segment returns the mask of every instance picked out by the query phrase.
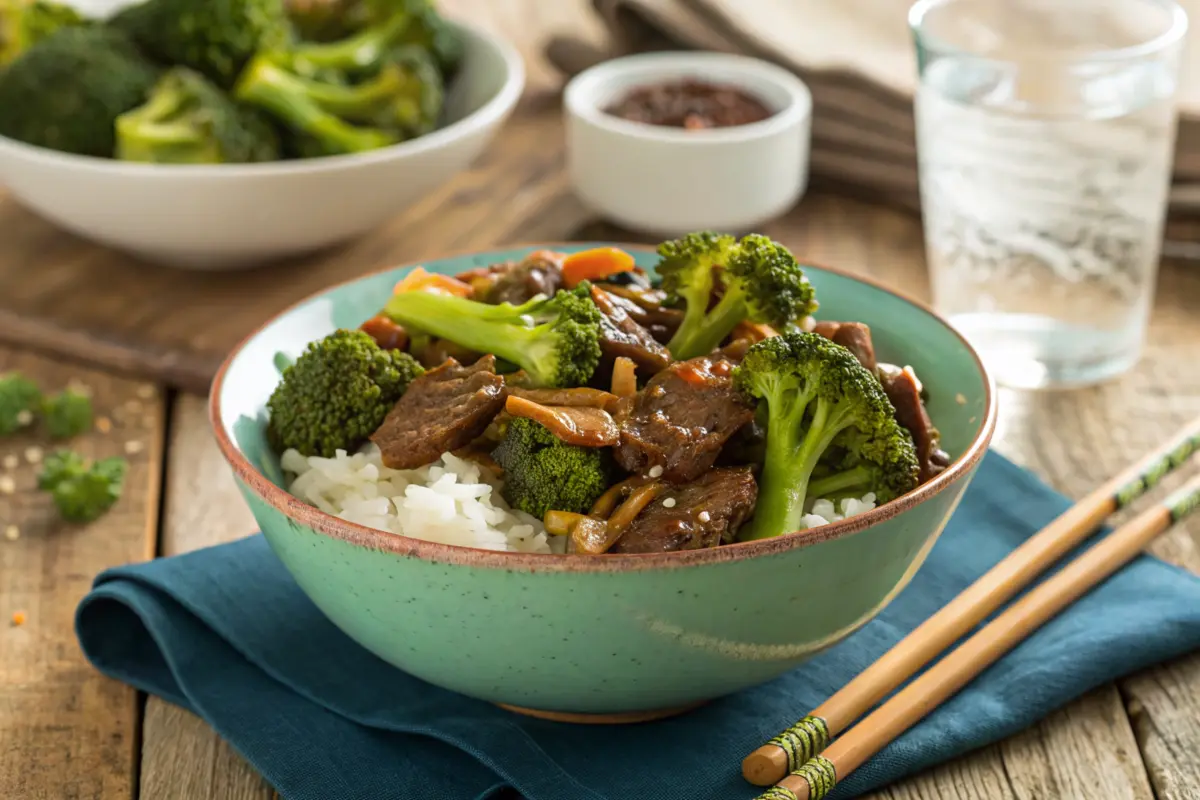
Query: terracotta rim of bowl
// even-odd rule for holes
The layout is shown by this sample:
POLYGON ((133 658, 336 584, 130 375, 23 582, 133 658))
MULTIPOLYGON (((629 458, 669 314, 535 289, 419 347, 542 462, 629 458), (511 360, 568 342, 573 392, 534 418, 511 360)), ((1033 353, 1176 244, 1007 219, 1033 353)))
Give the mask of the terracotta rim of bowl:
MULTIPOLYGON (((221 364, 210 389, 209 416, 218 446, 237 477, 266 502, 289 518, 321 533, 364 548, 443 563, 530 572, 620 572, 708 565, 771 555, 847 536, 892 518, 938 494, 966 476, 985 454, 992 438, 997 422, 997 394, 994 382, 978 353, 958 331, 927 305, 873 280, 799 258, 802 263, 889 294, 936 319, 969 352, 984 382, 985 406, 984 419, 969 446, 946 470, 908 494, 850 518, 808 530, 794 532, 767 539, 734 543, 706 549, 665 553, 589 555, 520 553, 444 544, 395 534, 342 520, 300 500, 268 480, 244 456, 226 433, 221 417, 220 396, 227 370, 249 341, 281 317, 331 291, 377 275, 430 262, 473 255, 487 251, 475 248, 375 270, 324 288, 275 314, 238 343, 221 364)), ((558 242, 515 243, 503 250, 546 249, 592 245, 615 245, 629 251, 654 252, 645 245, 614 242, 558 242)))

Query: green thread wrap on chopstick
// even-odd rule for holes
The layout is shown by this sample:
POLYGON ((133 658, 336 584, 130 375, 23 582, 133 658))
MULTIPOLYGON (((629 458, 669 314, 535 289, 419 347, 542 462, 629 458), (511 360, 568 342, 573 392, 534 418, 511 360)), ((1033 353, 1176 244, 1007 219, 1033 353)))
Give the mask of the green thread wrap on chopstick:
POLYGON ((809 800, 822 800, 835 786, 837 782, 836 769, 833 763, 823 756, 817 755, 804 764, 798 769, 792 771, 792 775, 802 778, 809 785, 809 800))
POLYGON ((1193 454, 1200 451, 1200 433, 1185 434, 1167 454, 1150 466, 1140 475, 1119 489, 1114 496, 1117 509, 1123 508, 1154 487, 1169 473, 1180 466, 1193 454))
POLYGON ((826 721, 822 718, 808 715, 769 741, 768 744, 777 746, 784 751, 787 757, 787 771, 793 771, 818 754, 826 747, 829 741, 829 730, 826 721))
POLYGON ((756 798, 756 800, 799 800, 796 794, 786 787, 776 785, 770 788, 756 798))
POLYGON ((1164 504, 1169 511, 1172 525, 1200 508, 1200 488, 1183 487, 1165 499, 1164 504))

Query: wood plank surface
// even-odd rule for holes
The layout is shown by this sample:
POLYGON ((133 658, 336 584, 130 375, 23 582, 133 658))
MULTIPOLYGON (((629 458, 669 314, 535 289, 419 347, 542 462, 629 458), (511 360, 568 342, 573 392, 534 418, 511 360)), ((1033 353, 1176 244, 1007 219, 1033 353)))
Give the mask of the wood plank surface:
MULTIPOLYGON (((192 395, 180 395, 174 401, 165 480, 165 493, 160 555, 168 556, 233 540, 255 531, 255 523, 211 434, 204 401, 192 395)), ((188 800, 193 797, 226 800, 271 800, 275 792, 207 724, 193 714, 156 697, 149 697, 146 703, 141 764, 141 799, 146 800, 188 800)))
POLYGON ((88 432, 67 443, 87 458, 123 455, 131 461, 123 496, 108 514, 88 526, 62 523, 47 494, 36 489, 37 466, 28 456, 51 450, 43 438, 30 432, 0 440, 0 598, 0 797, 9 800, 134 798, 139 741, 139 701, 133 689, 101 676, 85 661, 73 633, 74 610, 97 573, 106 568, 153 557, 160 491, 160 470, 164 420, 162 397, 155 388, 96 372, 0 348, 0 374, 14 368, 53 392, 76 380, 91 388, 97 414, 114 422, 109 432, 88 432), (128 456, 125 443, 133 441, 142 449, 128 456), (13 614, 25 615, 23 624, 15 624, 13 614))

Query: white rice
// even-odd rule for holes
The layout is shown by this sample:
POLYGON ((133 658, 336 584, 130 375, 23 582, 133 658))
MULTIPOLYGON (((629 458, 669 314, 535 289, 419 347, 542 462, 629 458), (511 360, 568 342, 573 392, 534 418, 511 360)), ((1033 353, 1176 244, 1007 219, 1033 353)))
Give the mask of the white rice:
POLYGON ((281 467, 295 476, 288 489, 292 494, 322 510, 350 522, 397 534, 441 543, 494 550, 539 553, 562 552, 565 548, 565 537, 547 535, 540 519, 509 507, 500 495, 501 482, 493 472, 474 462, 446 453, 437 462, 415 470, 394 470, 383 466, 377 446, 369 445, 354 455, 338 450, 334 458, 305 457, 291 448, 281 456, 281 467))
MULTIPOLYGON (((501 479, 480 464, 446 453, 435 463, 413 470, 394 470, 383 466, 377 446, 371 444, 353 455, 339 449, 334 458, 305 457, 291 448, 281 456, 281 468, 294 477, 288 488, 291 494, 330 514, 360 525, 399 535, 448 544, 494 550, 534 553, 564 553, 567 537, 547 535, 540 519, 509 507, 500 495, 501 479)), ((860 498, 842 499, 837 506, 825 498, 814 502, 811 512, 801 518, 805 529, 825 525, 875 508, 875 494, 869 493, 860 498)))
POLYGON ((828 524, 837 521, 874 509, 876 497, 874 493, 868 493, 860 498, 846 498, 841 500, 838 508, 831 500, 821 499, 814 502, 811 512, 802 516, 802 521, 806 529, 828 524))

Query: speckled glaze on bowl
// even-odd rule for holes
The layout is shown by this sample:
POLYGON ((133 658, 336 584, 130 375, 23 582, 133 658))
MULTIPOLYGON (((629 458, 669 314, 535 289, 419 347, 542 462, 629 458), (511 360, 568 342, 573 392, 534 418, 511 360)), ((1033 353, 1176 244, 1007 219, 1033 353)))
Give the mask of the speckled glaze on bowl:
MULTIPOLYGON (((978 467, 995 427, 995 396, 991 380, 969 345, 935 314, 887 290, 826 268, 808 269, 821 301, 820 319, 860 319, 870 324, 881 360, 913 365, 931 393, 930 410, 954 463, 947 471, 909 495, 843 522, 771 539, 683 553, 614 555, 597 557, 514 554, 438 544, 368 529, 320 512, 283 491, 278 461, 264 441, 265 402, 278 379, 272 360, 278 350, 295 357, 307 343, 340 327, 355 327, 375 313, 408 267, 399 267, 336 286, 280 314, 235 349, 214 380, 209 410, 219 445, 270 545, 307 595, 343 631, 382 659, 432 684, 520 710, 576 721, 631 721, 661 715, 768 681, 852 633, 876 615, 909 581, 925 559, 978 467)), ((533 245, 422 262, 428 270, 450 273, 518 257, 541 246, 573 251, 595 244, 533 245)), ((646 268, 656 261, 650 250, 629 247, 646 268)))

